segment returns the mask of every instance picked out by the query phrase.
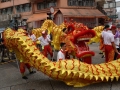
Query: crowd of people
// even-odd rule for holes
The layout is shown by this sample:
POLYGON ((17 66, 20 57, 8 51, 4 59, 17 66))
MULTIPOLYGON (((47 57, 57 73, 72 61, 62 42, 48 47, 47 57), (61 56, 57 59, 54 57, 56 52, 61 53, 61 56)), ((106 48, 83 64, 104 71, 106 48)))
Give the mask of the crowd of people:
MULTIPOLYGON (((48 57, 48 53, 51 57, 52 62, 53 61, 57 61, 65 59, 69 59, 70 57, 67 51, 66 50, 66 46, 65 48, 66 44, 67 43, 61 42, 60 44, 61 48, 58 53, 57 56, 57 60, 54 59, 53 53, 53 49, 51 45, 52 37, 51 33, 49 34, 48 35, 48 30, 41 31, 43 32, 41 34, 43 35, 37 38, 36 37, 33 33, 32 35, 31 29, 28 33, 28 35, 32 40, 33 42, 40 41, 40 44, 42 48, 42 51, 40 52, 42 52, 44 56, 48 57)), ((63 31, 63 33, 64 31, 66 35, 71 29, 71 27, 68 28, 64 28, 63 31)))
POLYGON ((105 25, 104 29, 101 34, 101 40, 100 45, 102 45, 102 49, 101 49, 105 58, 105 62, 107 63, 114 60, 118 59, 120 55, 120 51, 119 53, 120 49, 120 24, 116 25, 110 25, 112 26, 108 25, 105 25))

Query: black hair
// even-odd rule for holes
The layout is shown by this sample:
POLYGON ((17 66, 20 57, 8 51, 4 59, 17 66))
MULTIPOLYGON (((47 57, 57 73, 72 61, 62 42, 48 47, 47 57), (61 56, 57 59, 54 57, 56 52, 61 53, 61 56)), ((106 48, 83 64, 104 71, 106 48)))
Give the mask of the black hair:
POLYGON ((109 25, 105 25, 104 29, 111 27, 109 25))
POLYGON ((60 46, 62 47, 67 43, 60 43, 60 46))
POLYGON ((66 28, 62 28, 64 29, 61 31, 65 32, 66 28))

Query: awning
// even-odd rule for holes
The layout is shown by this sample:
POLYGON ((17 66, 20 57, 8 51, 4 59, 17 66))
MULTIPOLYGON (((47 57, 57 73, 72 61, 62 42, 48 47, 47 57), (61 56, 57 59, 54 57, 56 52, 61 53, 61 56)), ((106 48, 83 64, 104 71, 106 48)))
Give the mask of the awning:
POLYGON ((81 17, 83 18, 86 17, 84 18, 89 17, 94 17, 103 18, 101 17, 105 18, 106 16, 97 9, 59 9, 65 18, 66 17, 81 17))
POLYGON ((45 13, 41 13, 37 14, 34 14, 28 18, 27 22, 32 22, 36 21, 43 20, 47 18, 47 14, 45 13))

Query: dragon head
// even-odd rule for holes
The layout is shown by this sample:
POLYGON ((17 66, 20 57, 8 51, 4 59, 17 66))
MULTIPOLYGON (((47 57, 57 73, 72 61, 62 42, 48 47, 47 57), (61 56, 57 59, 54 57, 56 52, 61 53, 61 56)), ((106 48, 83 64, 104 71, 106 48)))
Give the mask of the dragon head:
POLYGON ((75 23, 70 23, 66 24, 68 23, 65 24, 68 25, 67 29, 68 27, 68 31, 70 27, 71 29, 70 30, 67 34, 65 41, 66 42, 68 46, 67 45, 68 49, 68 50, 75 51, 76 56, 79 58, 90 56, 94 56, 94 52, 92 51, 90 51, 88 44, 87 44, 91 38, 92 38, 96 35, 94 30, 87 28, 88 27, 82 24, 83 23, 79 23, 73 22, 75 23))

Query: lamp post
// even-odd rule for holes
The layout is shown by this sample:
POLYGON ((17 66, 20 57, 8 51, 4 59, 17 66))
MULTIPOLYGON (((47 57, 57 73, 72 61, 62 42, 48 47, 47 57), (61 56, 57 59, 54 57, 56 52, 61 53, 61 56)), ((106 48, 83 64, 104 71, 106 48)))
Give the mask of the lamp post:
POLYGON ((14 0, 13 1, 13 17, 14 15, 13 19, 14 18, 12 22, 13 22, 13 28, 16 30, 18 30, 18 21, 16 15, 15 7, 14 0))

